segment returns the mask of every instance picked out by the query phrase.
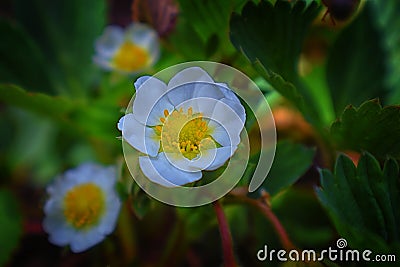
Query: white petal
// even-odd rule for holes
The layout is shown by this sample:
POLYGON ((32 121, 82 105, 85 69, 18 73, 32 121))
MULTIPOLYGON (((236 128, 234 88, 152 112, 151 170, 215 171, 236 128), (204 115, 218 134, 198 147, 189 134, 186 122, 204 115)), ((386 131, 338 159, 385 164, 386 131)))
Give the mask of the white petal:
POLYGON ((150 27, 144 24, 140 23, 132 23, 126 28, 125 35, 125 39, 130 41, 137 45, 145 48, 149 47, 152 43, 158 43, 158 37, 156 31, 150 27))
POLYGON ((132 23, 127 29, 125 34, 125 38, 129 40, 135 44, 141 47, 147 51, 149 56, 149 60, 148 64, 151 65, 158 60, 160 53, 160 47, 159 42, 158 35, 156 31, 150 27, 144 24, 138 23, 132 23))
POLYGON ((222 166, 233 154, 237 148, 238 147, 222 147, 215 149, 217 151, 207 151, 203 152, 205 157, 204 160, 207 161, 211 161, 211 164, 204 170, 215 170, 222 166), (213 157, 212 160, 207 158, 209 157, 213 157))
POLYGON ((75 253, 83 252, 84 251, 88 249, 101 242, 105 237, 106 236, 98 232, 96 228, 86 231, 78 231, 72 236, 70 244, 71 250, 75 253))
POLYGON ((172 89, 168 91, 167 96, 171 104, 175 107, 176 107, 180 104, 188 100, 192 99, 193 91, 193 85, 191 84, 185 84, 187 85, 180 86, 172 89))
POLYGON ((147 157, 139 157, 139 161, 140 167, 145 176, 155 183, 162 185, 166 187, 174 187, 182 185, 199 180, 202 176, 202 172, 189 172, 183 171, 173 166, 166 158, 164 153, 160 153, 157 157, 153 158, 147 157))
POLYGON ((236 97, 236 101, 235 99, 230 99, 224 98, 220 99, 221 103, 223 103, 230 107, 237 115, 243 123, 245 122, 246 118, 246 114, 244 106, 240 103, 239 99, 235 96, 236 97))
POLYGON ((195 98, 200 97, 205 97, 215 99, 220 99, 224 97, 224 95, 222 91, 221 92, 220 87, 213 83, 211 84, 212 83, 197 82, 196 85, 195 89, 193 93, 193 97, 195 98))
POLYGON ((199 67, 191 67, 183 70, 178 73, 173 77, 171 79, 168 84, 168 88, 171 89, 187 83, 199 82, 214 83, 213 79, 211 78, 209 74, 199 67))
POLYGON ((220 167, 232 156, 235 151, 237 147, 222 147, 218 148, 210 149, 201 151, 199 157, 191 160, 189 160, 183 157, 181 158, 176 157, 176 155, 169 154, 167 155, 172 163, 177 165, 175 166, 183 171, 187 171, 192 172, 206 170, 214 170, 220 167))
POLYGON ((230 145, 236 142, 240 143, 240 136, 238 141, 237 139, 238 134, 234 134, 234 136, 230 137, 226 129, 220 124, 214 121, 210 120, 208 124, 208 128, 210 129, 211 133, 211 135, 215 141, 219 143, 222 146, 232 146, 230 145))
POLYGON ((96 40, 95 47, 97 53, 103 57, 107 58, 112 57, 116 51, 122 43, 124 38, 124 34, 123 29, 117 26, 108 26, 105 30, 103 34, 100 38, 96 40))
POLYGON ((130 40, 137 45, 141 47, 147 51, 149 56, 149 65, 151 65, 158 60, 160 53, 160 46, 157 32, 152 28, 144 24, 138 23, 133 23, 127 29, 125 37, 130 40))
POLYGON ((169 102, 168 98, 164 94, 167 88, 165 84, 161 81, 153 77, 151 77, 144 82, 140 85, 140 89, 136 93, 135 99, 133 103, 133 112, 137 120, 144 125, 153 126, 160 124, 160 117, 163 117, 163 110, 173 111, 173 105, 169 102))
POLYGON ((97 55, 93 57, 93 59, 94 63, 100 67, 105 70, 113 70, 113 65, 111 64, 111 60, 112 59, 97 55))
POLYGON ((122 128, 122 135, 125 140, 133 147, 143 153, 147 154, 151 156, 156 156, 158 152, 160 145, 159 139, 157 139, 157 136, 152 128, 147 127, 136 120, 134 114, 126 114, 120 121, 118 124, 118 128, 122 128))
POLYGON ((94 164, 95 168, 93 168, 92 177, 95 177, 97 185, 102 188, 104 192, 105 192, 109 191, 114 192, 114 186, 116 182, 117 176, 117 172, 115 166, 104 167, 99 165, 95 165, 94 164))
POLYGON ((143 76, 139 77, 134 83, 134 86, 137 92, 140 89, 141 85, 149 79, 152 77, 150 76, 143 76))
POLYGON ((121 205, 121 203, 114 190, 111 193, 107 194, 106 211, 98 226, 99 232, 100 232, 105 235, 109 234, 115 229, 121 205))
POLYGON ((200 98, 213 100, 217 100, 223 98, 224 94, 219 90, 219 87, 214 84, 201 82, 192 82, 194 83, 189 83, 175 88, 168 91, 168 97, 170 101, 175 107, 181 104, 186 101, 196 100, 196 99, 200 98))
POLYGON ((178 111, 181 107, 186 113, 189 108, 193 108, 193 113, 202 113, 202 117, 208 119, 206 118, 211 118, 214 108, 218 101, 219 100, 208 98, 198 97, 200 98, 191 99, 187 100, 180 104, 175 107, 178 111))
POLYGON ((43 222, 43 227, 45 231, 49 234, 49 241, 54 244, 61 246, 64 246, 70 243, 71 237, 71 236, 74 231, 71 227, 67 225, 64 218, 59 216, 46 216, 43 222))
POLYGON ((228 85, 225 83, 216 83, 219 87, 220 89, 223 93, 225 97, 226 98, 227 98, 238 103, 240 103, 240 101, 239 99, 232 89, 230 89, 228 85))
POLYGON ((213 111, 212 117, 212 121, 209 122, 209 127, 214 129, 211 134, 216 141, 223 146, 237 146, 240 141, 240 134, 244 126, 244 120, 241 119, 244 117, 244 109, 237 111, 243 113, 238 115, 234 109, 230 106, 220 101, 216 105, 213 111))

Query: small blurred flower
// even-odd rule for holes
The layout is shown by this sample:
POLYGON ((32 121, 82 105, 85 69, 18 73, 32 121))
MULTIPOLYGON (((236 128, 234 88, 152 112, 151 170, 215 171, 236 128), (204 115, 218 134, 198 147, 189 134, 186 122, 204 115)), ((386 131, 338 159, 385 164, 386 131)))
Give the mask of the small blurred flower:
POLYGON ((109 234, 114 230, 119 212, 120 208, 120 201, 114 189, 116 178, 116 170, 112 167, 104 167, 90 163, 85 163, 76 168, 67 171, 56 179, 52 185, 48 186, 47 191, 50 197, 45 204, 44 209, 45 217, 43 223, 44 230, 49 234, 49 241, 54 244, 61 246, 70 245, 72 251, 76 253, 81 252, 95 245, 100 242, 109 234))
POLYGON ((102 36, 97 39, 95 44, 96 54, 94 57, 94 62, 106 70, 114 70, 126 73, 135 73, 143 70, 153 65, 158 60, 160 51, 157 33, 152 28, 140 23, 133 23, 126 28, 125 30, 118 26, 108 26, 105 30, 102 36))
POLYGON ((240 141, 240 134, 244 126, 246 116, 244 108, 235 94, 226 84, 216 83, 203 69, 195 67, 185 69, 178 73, 167 84, 153 77, 145 76, 141 77, 135 82, 136 96, 133 105, 133 113, 126 114, 118 123, 118 127, 122 132, 123 137, 132 147, 147 155, 139 157, 139 164, 144 175, 154 182, 167 187, 172 187, 182 185, 199 180, 202 176, 202 170, 215 170, 220 167, 234 154, 240 141))

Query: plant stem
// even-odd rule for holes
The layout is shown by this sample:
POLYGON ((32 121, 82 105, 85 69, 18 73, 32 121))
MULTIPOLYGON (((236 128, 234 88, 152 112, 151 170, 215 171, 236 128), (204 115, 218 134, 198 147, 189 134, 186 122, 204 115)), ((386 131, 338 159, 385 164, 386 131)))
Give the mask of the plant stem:
POLYGON ((229 226, 224 213, 221 205, 219 201, 215 201, 214 203, 213 201, 213 206, 216 213, 217 218, 221 237, 222 247, 224 258, 224 266, 227 267, 235 267, 237 266, 234 255, 233 250, 233 246, 232 237, 229 228, 229 226))
POLYGON ((288 251, 292 249, 296 249, 289 237, 285 229, 281 223, 278 218, 273 212, 269 206, 264 200, 263 202, 263 198, 258 200, 249 198, 245 196, 235 195, 235 199, 240 200, 238 201, 243 202, 251 205, 261 211, 264 216, 270 221, 276 232, 282 244, 283 248, 284 248, 288 251))

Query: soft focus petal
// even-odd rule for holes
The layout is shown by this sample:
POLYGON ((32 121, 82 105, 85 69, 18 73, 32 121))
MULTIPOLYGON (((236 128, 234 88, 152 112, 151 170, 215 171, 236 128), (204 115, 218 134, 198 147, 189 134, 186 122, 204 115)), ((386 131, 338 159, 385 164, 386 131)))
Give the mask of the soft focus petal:
POLYGON ((156 31, 150 27, 144 24, 140 23, 132 23, 126 28, 125 33, 125 39, 130 41, 138 45, 143 47, 147 47, 151 44, 154 43, 158 43, 158 37, 156 31))
POLYGON ((152 128, 147 127, 140 123, 136 120, 134 114, 127 114, 121 118, 118 124, 118 128, 122 131, 122 135, 125 140, 133 147, 143 153, 147 154, 151 156, 156 156, 158 152, 160 145, 159 139, 152 128))
POLYGON ((105 57, 101 55, 97 55, 93 57, 93 62, 105 70, 113 70, 113 63, 112 65, 110 59, 105 57))
POLYGON ((76 233, 72 236, 70 245, 71 249, 74 253, 79 253, 84 251, 92 247, 98 243, 100 243, 105 237, 106 236, 99 232, 95 230, 94 231, 90 231, 78 233, 76 233))
POLYGON ((159 56, 160 50, 157 32, 152 28, 144 24, 140 23, 133 23, 126 29, 125 36, 126 39, 129 40, 139 46, 144 48, 148 51, 149 59, 149 65, 151 65, 158 60, 159 56))
POLYGON ((84 163, 76 168, 68 170, 63 174, 57 177, 56 181, 51 185, 47 189, 49 197, 44 206, 45 217, 43 221, 43 228, 49 235, 49 241, 54 244, 61 246, 70 245, 72 252, 81 252, 95 245, 104 239, 106 235, 112 232, 115 226, 121 204, 114 188, 116 180, 116 169, 113 167, 106 167, 91 163, 84 163), (104 211, 101 207, 92 206, 93 198, 103 202, 104 211), (80 211, 74 214, 74 210, 70 207, 79 207, 80 211), (66 198, 70 192, 77 195, 72 198, 66 198), (87 186, 95 189, 98 191, 90 191, 87 186), (85 209, 87 213, 82 215, 85 209))
POLYGON ((123 41, 124 39, 124 32, 122 28, 117 26, 107 26, 102 36, 97 39, 95 43, 95 48, 97 53, 103 57, 106 58, 112 57, 123 41))
POLYGON ((152 181, 158 184, 162 185, 166 187, 173 187, 182 185, 193 182, 199 180, 202 176, 202 172, 189 172, 183 171, 173 166, 166 158, 164 153, 160 153, 157 157, 153 158, 147 157, 139 157, 139 161, 140 167, 146 177, 152 181))
POLYGON ((126 74, 139 72, 151 66, 158 60, 160 53, 159 41, 157 33, 151 28, 143 24, 137 23, 133 23, 125 29, 123 29, 117 26, 108 26, 105 30, 102 36, 97 39, 95 45, 96 54, 93 58, 94 62, 105 70, 114 70, 126 74))

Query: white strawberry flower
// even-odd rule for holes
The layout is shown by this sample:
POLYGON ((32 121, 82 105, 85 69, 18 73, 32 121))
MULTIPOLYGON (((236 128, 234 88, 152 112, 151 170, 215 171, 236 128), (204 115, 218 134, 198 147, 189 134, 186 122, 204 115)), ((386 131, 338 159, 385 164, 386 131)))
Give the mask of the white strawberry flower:
POLYGON ((57 177, 53 184, 47 187, 49 197, 44 207, 45 217, 43 223, 43 228, 49 235, 49 241, 55 245, 64 246, 69 245, 73 252, 81 252, 95 245, 100 242, 109 234, 114 230, 117 220, 121 204, 120 200, 115 190, 116 175, 116 171, 114 167, 105 167, 90 163, 85 163, 74 169, 69 170, 57 177))
POLYGON ((245 109, 233 91, 225 84, 216 82, 202 69, 198 67, 191 67, 178 72, 167 84, 156 78, 147 76, 140 77, 135 83, 136 93, 132 108, 132 113, 128 113, 118 121, 118 129, 122 131, 122 138, 142 154, 139 159, 140 168, 146 177, 155 183, 168 187, 176 187, 199 180, 202 176, 202 171, 209 171, 218 169, 234 154, 240 141, 240 135, 246 118, 245 109))
POLYGON ((125 73, 136 73, 145 69, 153 65, 158 60, 160 52, 158 36, 155 30, 144 24, 138 23, 133 23, 125 29, 118 26, 108 26, 105 30, 101 37, 96 40, 95 46, 96 54, 94 57, 94 62, 104 69, 109 70, 114 70, 125 73))

